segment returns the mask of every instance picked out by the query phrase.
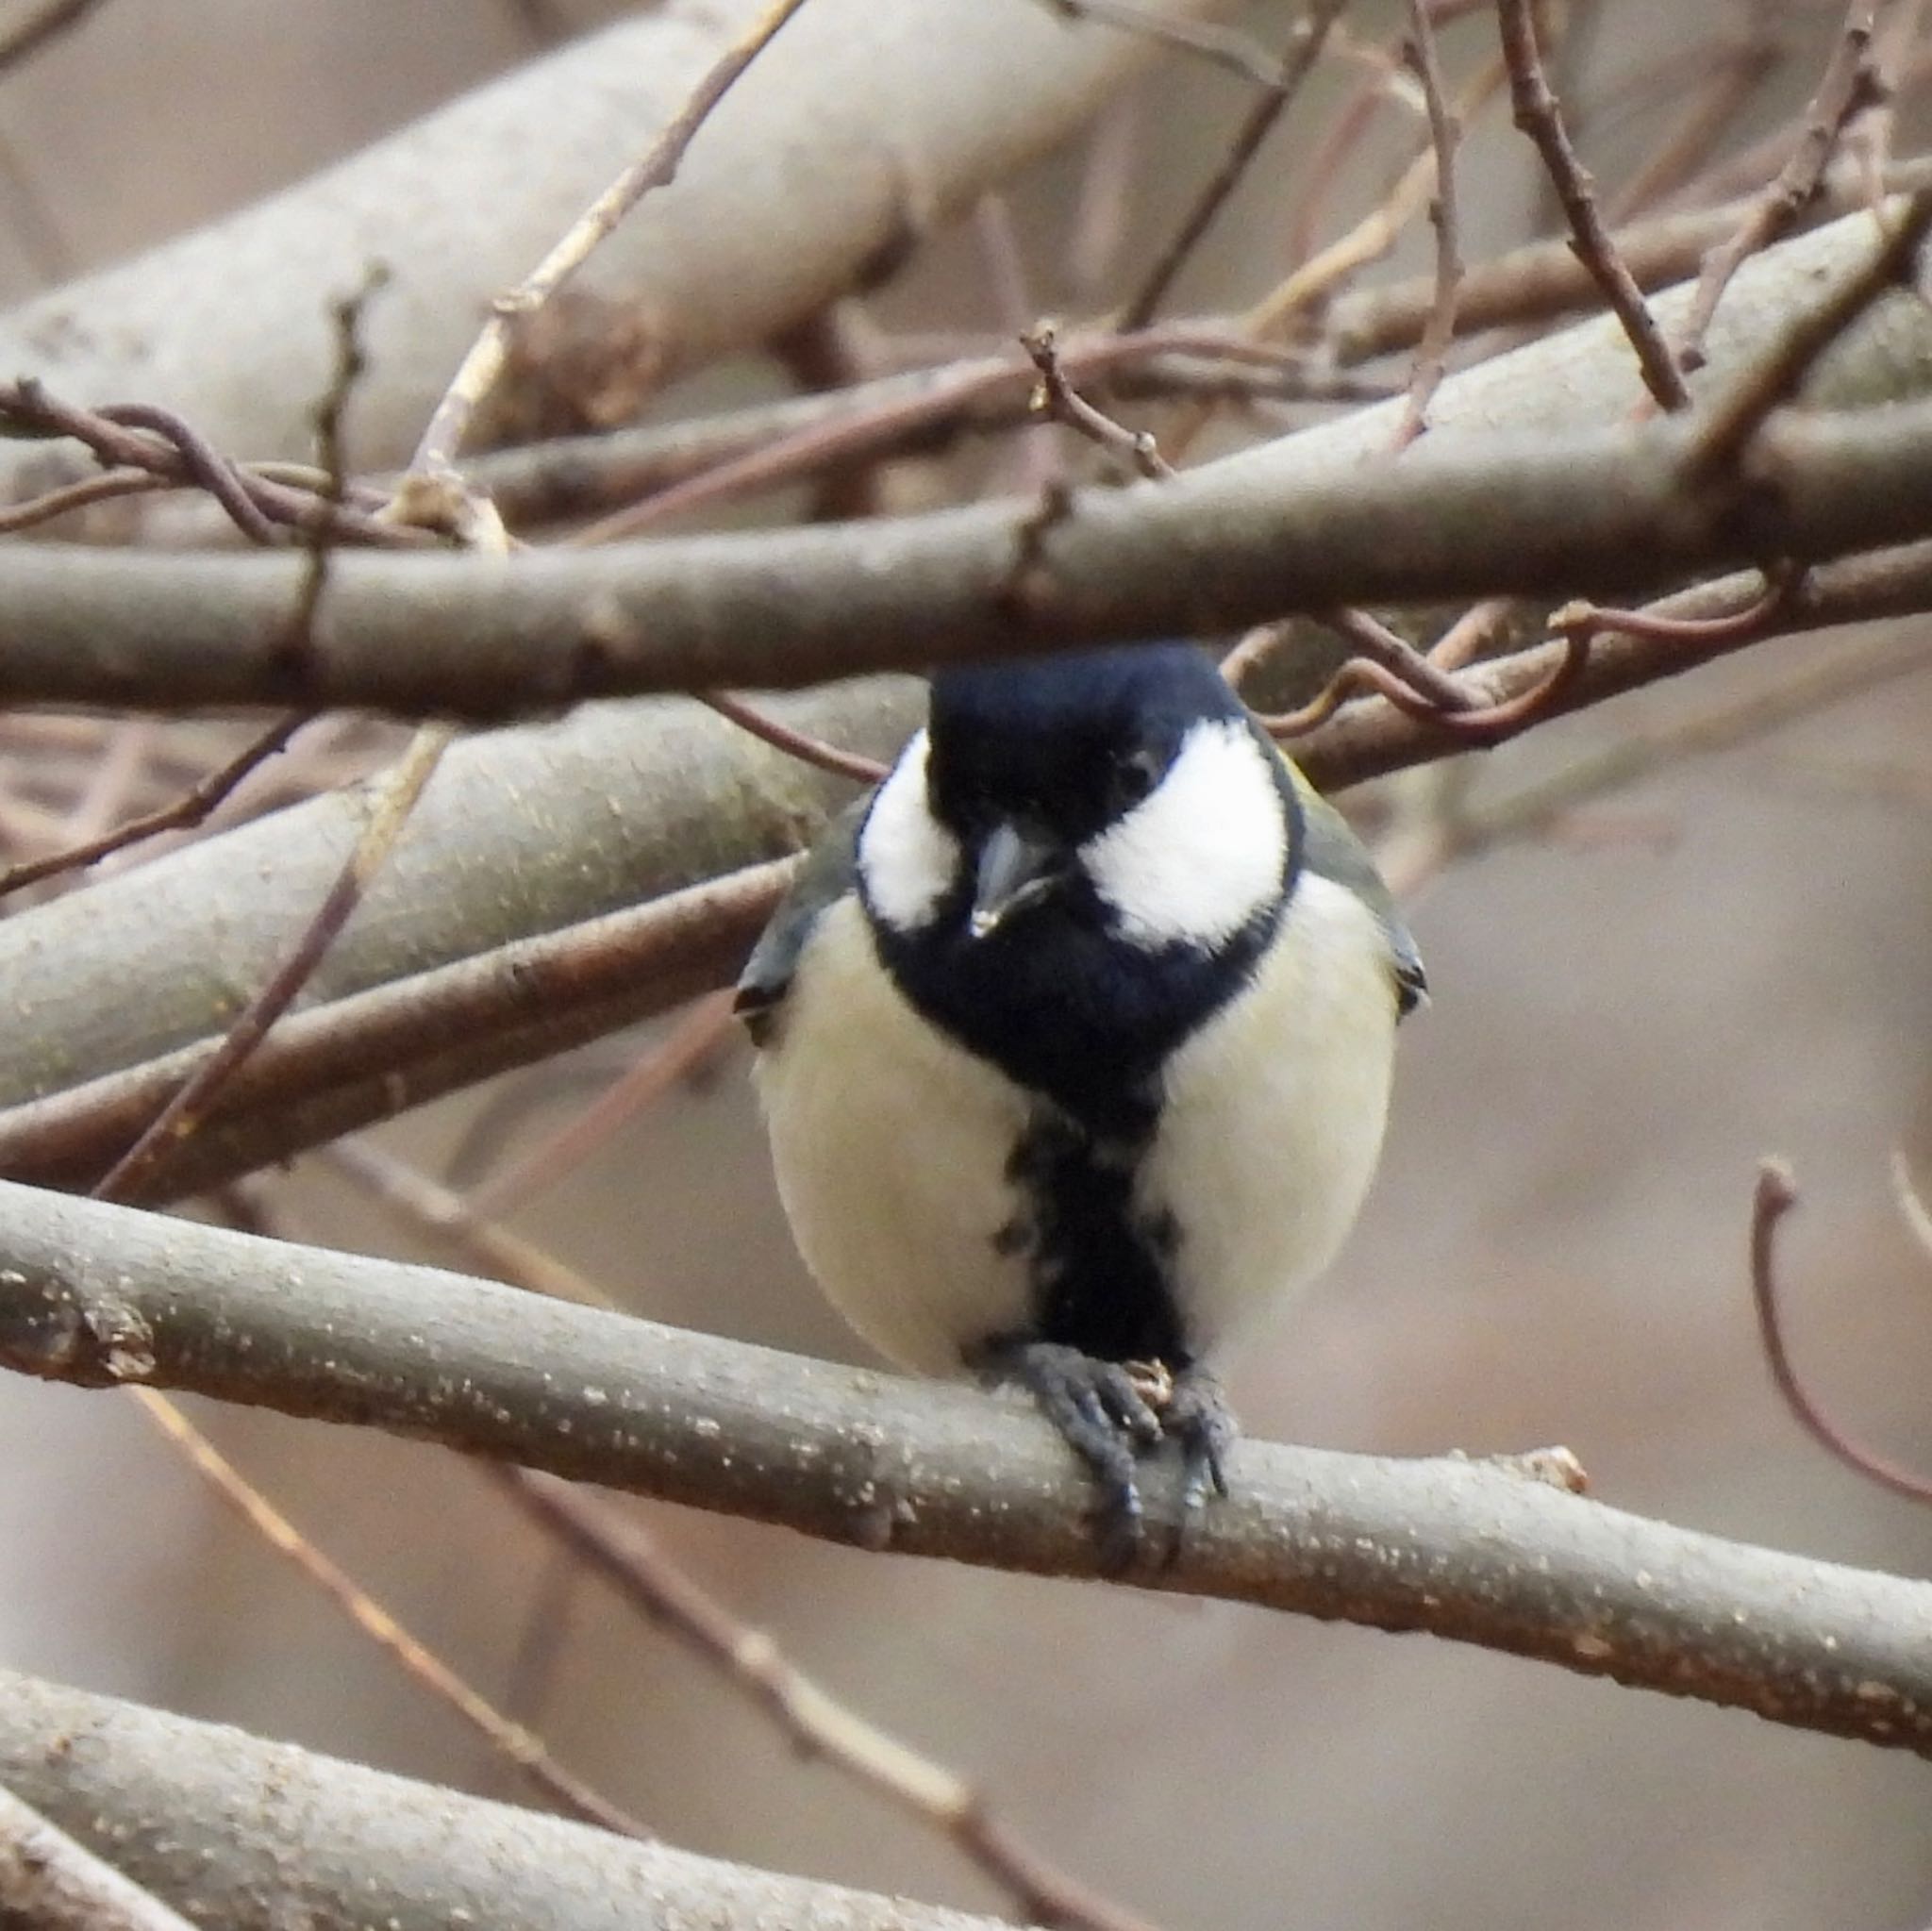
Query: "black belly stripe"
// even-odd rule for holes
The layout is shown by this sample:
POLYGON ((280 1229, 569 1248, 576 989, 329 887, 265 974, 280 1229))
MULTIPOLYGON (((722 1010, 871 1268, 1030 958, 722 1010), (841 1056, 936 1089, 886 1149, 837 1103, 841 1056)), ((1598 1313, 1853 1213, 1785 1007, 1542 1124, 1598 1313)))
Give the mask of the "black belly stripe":
POLYGON ((1022 1217, 1001 1234, 1010 1246, 1022 1227, 1032 1284, 1034 1339, 1066 1345, 1105 1360, 1159 1360, 1179 1371, 1192 1360, 1172 1288, 1171 1266, 1181 1234, 1172 1215, 1138 1213, 1132 1197, 1137 1169, 1152 1140, 1152 1124, 1133 1138, 1095 1136, 1057 1107, 1042 1107, 1013 1151, 1007 1172, 1026 1203, 1022 1217))

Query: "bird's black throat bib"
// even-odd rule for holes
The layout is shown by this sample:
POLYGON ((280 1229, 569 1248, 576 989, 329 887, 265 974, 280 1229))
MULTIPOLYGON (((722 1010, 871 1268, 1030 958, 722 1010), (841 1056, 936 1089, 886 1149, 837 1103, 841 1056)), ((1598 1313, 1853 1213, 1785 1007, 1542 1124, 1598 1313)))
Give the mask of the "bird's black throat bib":
POLYGON ((1210 954, 1183 946, 1146 951, 1123 942, 1091 895, 1075 891, 1016 919, 1011 928, 976 941, 965 933, 966 903, 947 903, 929 925, 908 934, 871 921, 881 960, 909 1003, 949 1036, 1036 1097, 1032 1115, 1007 1160, 1017 1210, 992 1240, 1001 1252, 1024 1256, 1032 1287, 1034 1336, 1108 1361, 1158 1360, 1178 1372, 1194 1359, 1172 1289, 1172 1262, 1186 1233, 1173 1216, 1136 1200, 1136 1174, 1159 1127, 1162 1068, 1172 1053, 1247 985, 1278 927, 1282 908, 1273 906, 1210 954))

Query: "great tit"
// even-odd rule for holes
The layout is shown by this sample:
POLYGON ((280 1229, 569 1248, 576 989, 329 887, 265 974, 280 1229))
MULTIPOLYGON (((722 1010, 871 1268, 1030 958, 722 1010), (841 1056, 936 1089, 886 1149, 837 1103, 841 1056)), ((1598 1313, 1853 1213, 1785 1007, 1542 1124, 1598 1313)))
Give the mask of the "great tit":
POLYGON ((1213 1373, 1265 1312, 1327 1265, 1356 1217, 1380 1153, 1397 1021, 1425 995, 1423 962, 1363 845, 1267 738, 1202 649, 1152 642, 941 672, 932 684, 929 717, 881 784, 822 838, 748 961, 736 998, 753 1037, 780 1195, 804 1259, 834 1305, 883 1355, 909 1370, 1022 1384, 1102 1484, 1104 1559, 1129 1561, 1141 1533, 1137 1457, 1168 1436, 1183 1444, 1186 1508, 1226 1488, 1222 1461, 1235 1427, 1213 1373))

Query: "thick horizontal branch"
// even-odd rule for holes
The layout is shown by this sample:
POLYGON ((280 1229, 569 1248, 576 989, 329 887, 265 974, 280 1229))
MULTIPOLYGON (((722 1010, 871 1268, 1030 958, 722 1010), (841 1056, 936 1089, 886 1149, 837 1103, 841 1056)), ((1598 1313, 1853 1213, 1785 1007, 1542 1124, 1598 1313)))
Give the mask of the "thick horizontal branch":
POLYGON ((1733 473, 1692 479, 1702 424, 1695 416, 1610 431, 1426 439, 1397 462, 1259 481, 1241 458, 1167 482, 1082 495, 1063 518, 1002 505, 895 520, 517 557, 357 554, 337 557, 312 641, 297 655, 286 649, 286 619, 302 582, 302 560, 267 556, 104 555, 54 546, 13 551, 0 620, 0 700, 168 709, 267 703, 488 718, 594 697, 726 686, 782 687, 1080 641, 1216 632, 1293 612, 1495 594, 1619 593, 1771 558, 1816 558, 1932 535, 1932 401, 1879 411, 1787 412, 1767 422, 1733 473))
MULTIPOLYGON (((1089 1488, 1050 1429, 1024 1407, 971 1390, 836 1367, 528 1295, 458 1275, 276 1242, 0 1184, 0 1365, 75 1385, 174 1388, 325 1420, 367 1424, 690 1506, 753 1517, 840 1541, 1042 1573, 1095 1574, 1089 1488)), ((1232 1495, 1208 1508, 1172 1567, 1136 1576, 1142 1585, 1466 1640, 1629 1684, 1749 1709, 1774 1721, 1932 1754, 1932 1587, 1704 1537, 1603 1507, 1504 1466, 1457 1460, 1397 1461, 1249 1443, 1232 1457, 1232 1495)), ((1170 1491, 1153 1497, 1157 1519, 1172 1523, 1170 1491)))
POLYGON ((640 1931, 640 1926, 703 1925, 734 1931, 782 1923, 805 1931, 994 1931, 985 1919, 712 1859, 434 1787, 209 1723, 0 1671, 0 1781, 206 1931, 287 1931, 291 1925, 383 1926, 386 1931, 640 1931))
MULTIPOLYGON (((791 874, 789 863, 746 868, 708 884, 367 989, 286 1017, 218 1088, 193 1132, 172 1142, 160 1176, 169 1198, 201 1191, 497 1074, 526 1065, 660 1013, 729 981, 741 964, 791 874)), ((0 1110, 0 1174, 39 1184, 89 1191, 113 1167, 220 1046, 213 1040, 0 1110)))
MULTIPOLYGON (((310 985, 313 999, 332 1000, 574 925, 797 848, 853 787, 757 742, 694 703, 588 706, 562 722, 497 731, 456 745, 445 757, 397 846, 310 985)), ((0 980, 10 989, 9 1024, 0 1044, 0 1101, 16 1102, 159 1057, 221 1031, 307 921, 344 861, 360 821, 361 792, 352 789, 298 805, 0 922, 0 980)), ((890 755, 909 729, 921 698, 910 683, 874 682, 768 707, 793 724, 861 751, 890 755)))

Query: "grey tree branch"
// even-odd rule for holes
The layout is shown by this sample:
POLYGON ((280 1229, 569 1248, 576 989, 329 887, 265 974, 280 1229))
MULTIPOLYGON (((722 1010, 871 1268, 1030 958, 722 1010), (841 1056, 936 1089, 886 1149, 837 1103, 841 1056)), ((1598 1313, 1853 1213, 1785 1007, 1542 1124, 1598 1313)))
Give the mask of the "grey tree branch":
POLYGON ((13 1931, 194 1931, 187 1922, 0 1785, 0 1923, 13 1931))
MULTIPOLYGON (((42 375, 56 391, 88 403, 139 398, 177 408, 218 446, 243 457, 307 456, 313 399, 326 390, 332 360, 328 306, 383 261, 392 280, 367 321, 370 370, 350 408, 348 446, 358 468, 402 463, 488 308, 685 100, 701 75, 758 10, 758 0, 719 0, 703 8, 648 8, 482 88, 345 161, 239 214, 42 297, 0 321, 0 374, 42 375)), ((870 0, 815 0, 693 146, 675 189, 636 211, 590 268, 541 343, 573 375, 544 399, 553 423, 620 421, 663 380, 721 354, 762 341, 837 294, 1073 127, 1156 50, 1141 38, 1054 19, 1024 0, 931 0, 882 10, 870 0)), ((48 472, 48 451, 9 443, 0 450, 0 498, 28 492, 48 472)), ((1182 19, 1210 11, 1216 0, 1158 0, 1158 10, 1182 19)))
MULTIPOLYGON (((367 1424, 662 1499, 776 1523, 835 1540, 1035 1573, 1092 1575, 1099 1549, 1083 1518, 1091 1495, 1050 1428, 1025 1407, 969 1390, 837 1367, 525 1294, 458 1275, 264 1240, 0 1184, 0 1365, 75 1385, 175 1388, 314 1418, 367 1424)), ((1465 1640, 1642 1687, 1751 1710, 1774 1721, 1932 1755, 1932 1587, 1708 1538, 1603 1507, 1505 1466, 1457 1460, 1395 1461, 1249 1442, 1235 1453, 1231 1497, 1208 1508, 1171 1567, 1135 1577, 1141 1585, 1465 1640)), ((1171 1528, 1173 1496, 1155 1501, 1171 1528)))
MULTIPOLYGON (((743 961, 791 874, 789 865, 773 862, 553 932, 540 934, 308 1008, 283 1020, 219 1090, 194 1132, 170 1144, 163 1191, 172 1198, 199 1192, 500 1072, 534 1062, 666 1010, 727 982, 743 961)), ((198 1076, 220 1046, 213 1040, 0 1110, 0 1174, 35 1183, 89 1191, 143 1134, 185 1081, 198 1076)))
POLYGON ((711 1859, 402 1778, 242 1733, 0 1670, 0 1781, 208 1931, 287 1931, 291 1925, 380 1925, 394 1931, 640 1931, 640 1927, 699 1924, 735 1931, 779 1923, 805 1931, 996 1931, 986 1919, 711 1859))
POLYGON ((1696 415, 1624 429, 1429 440, 1398 461, 1344 474, 1257 474, 1240 458, 1158 485, 1085 494, 1028 543, 1038 507, 985 506, 919 517, 518 558, 339 554, 312 642, 298 655, 284 650, 273 622, 297 586, 300 563, 268 556, 103 555, 50 546, 14 551, 0 622, 0 694, 6 701, 173 709, 260 703, 490 718, 599 696, 707 688, 781 688, 1064 642, 1222 630, 1330 608, 1493 595, 1624 592, 1774 557, 1819 558, 1932 536, 1932 401, 1882 412, 1788 413, 1767 422, 1736 466, 1694 481, 1686 473, 1702 424, 1696 415))
MULTIPOLYGON (((58 547, 17 549, 0 629, 6 699, 162 707, 269 701, 486 717, 624 691, 795 685, 1016 646, 1226 628, 1331 607, 1513 592, 1614 593, 1773 557, 1816 558, 1932 535, 1932 401, 1795 411, 1766 421, 1734 462, 1699 461, 1704 408, 1631 429, 1578 426, 1624 417, 1641 398, 1625 363, 1606 356, 1607 317, 1442 386, 1429 440, 1396 461, 1363 462, 1364 437, 1393 434, 1401 405, 1360 412, 1337 430, 1291 436, 1151 486, 1082 494, 1064 514, 993 504, 919 517, 518 557, 342 554, 306 649, 288 652, 273 620, 293 592, 292 559, 265 556, 84 555, 58 547), (1538 390, 1508 404, 1512 434, 1490 430, 1501 397, 1528 377, 1538 390), (1594 383, 1586 400, 1569 387, 1585 368, 1594 383)), ((1741 378, 1777 359, 1791 329, 1869 278, 1888 235, 1869 215, 1850 218, 1746 263, 1711 326, 1703 396, 1721 414, 1741 378)), ((1932 392, 1932 320, 1914 292, 1869 287, 1825 358, 1818 403, 1862 402, 1879 369, 1890 396, 1932 392)), ((1667 330, 1695 291, 1679 290, 1657 312, 1667 330)))
MULTIPOLYGON (((693 703, 591 706, 561 722, 498 732, 452 747, 384 870, 310 984, 314 1001, 331 1000, 575 924, 794 849, 852 788, 754 741, 693 703)), ((14 1102, 156 1057, 220 1030, 338 874, 359 823, 358 795, 347 791, 308 802, 0 923, 0 974, 17 1001, 0 1055, 0 1097, 14 1102)), ((909 684, 882 681, 769 707, 791 722, 858 750, 890 753, 908 730, 919 698, 909 684)))

